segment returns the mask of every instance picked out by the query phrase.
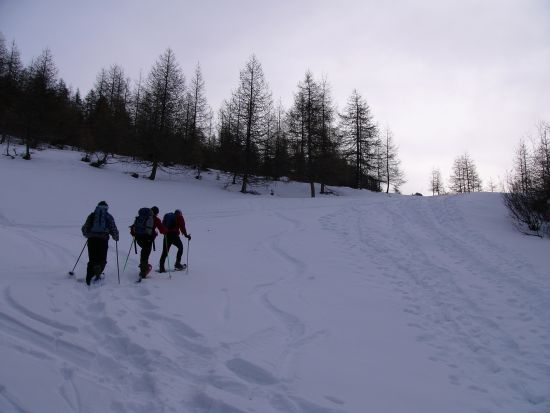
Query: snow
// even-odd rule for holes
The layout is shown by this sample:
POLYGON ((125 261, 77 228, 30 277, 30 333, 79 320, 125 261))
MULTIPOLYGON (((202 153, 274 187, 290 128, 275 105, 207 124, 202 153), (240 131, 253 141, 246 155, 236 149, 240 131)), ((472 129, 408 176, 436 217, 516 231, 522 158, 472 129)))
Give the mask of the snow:
MULTIPOLYGON (((176 175, 161 174, 156 182, 129 176, 139 168, 131 164, 114 164, 98 170, 80 161, 79 152, 50 150, 35 152, 33 161, 0 157, 2 192, 0 209, 0 412, 200 412, 239 413, 252 412, 329 413, 358 412, 487 413, 550 412, 550 240, 524 236, 513 229, 499 194, 484 193, 458 196, 424 197, 389 195, 333 187, 338 196, 308 197, 309 186, 285 181, 257 187, 258 195, 241 195, 236 185, 223 188, 228 179, 207 172, 199 182, 190 171, 176 175), (181 208, 191 235, 188 273, 156 274, 136 285, 138 257, 132 250, 125 273, 121 271, 132 241, 127 229, 140 207, 157 205, 162 213, 181 208), (117 280, 116 247, 111 239, 104 282, 87 288, 83 281, 87 259, 85 251, 72 277, 68 276, 85 242, 79 228, 99 200, 106 200, 122 235, 118 247, 121 283, 117 280)), ((159 239, 150 263, 157 265, 160 254, 159 239)))

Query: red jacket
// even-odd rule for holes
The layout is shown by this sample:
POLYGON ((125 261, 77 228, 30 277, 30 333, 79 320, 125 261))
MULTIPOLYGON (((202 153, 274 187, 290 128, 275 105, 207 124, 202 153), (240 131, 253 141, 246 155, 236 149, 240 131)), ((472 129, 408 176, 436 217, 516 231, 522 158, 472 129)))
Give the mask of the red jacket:
POLYGON ((154 223, 153 227, 154 235, 155 238, 158 234, 156 230, 158 229, 158 230, 161 234, 165 234, 170 231, 165 227, 162 222, 158 216, 154 216, 154 223))
MULTIPOLYGON (((165 228, 166 232, 172 233, 176 233, 179 235, 180 233, 187 237, 188 235, 186 229, 185 221, 183 215, 179 211, 175 213, 176 217, 176 224, 175 228, 171 229, 165 228)), ((162 230, 161 233, 163 233, 162 230)))

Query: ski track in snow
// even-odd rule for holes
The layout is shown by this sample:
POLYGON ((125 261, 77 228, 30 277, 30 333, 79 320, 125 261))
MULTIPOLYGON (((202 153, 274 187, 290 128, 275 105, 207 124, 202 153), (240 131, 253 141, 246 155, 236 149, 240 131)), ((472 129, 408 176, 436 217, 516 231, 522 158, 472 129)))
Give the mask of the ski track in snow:
MULTIPOLYGON (((253 362, 239 356, 231 358, 231 355, 242 354, 280 340, 281 333, 278 327, 269 327, 256 331, 239 341, 225 344, 217 351, 217 358, 225 361, 224 365, 235 377, 213 373, 220 368, 213 368, 212 373, 197 390, 194 398, 197 408, 207 411, 240 413, 244 411, 206 395, 212 393, 211 387, 233 392, 237 395, 253 400, 262 398, 276 412, 315 413, 343 413, 343 410, 325 407, 313 402, 294 396, 289 397, 295 377, 293 368, 294 358, 309 345, 324 337, 326 332, 320 331, 307 335, 305 323, 296 315, 279 308, 269 296, 277 286, 284 283, 292 283, 306 276, 308 266, 291 252, 282 247, 285 237, 292 237, 294 232, 305 230, 300 222, 278 212, 273 215, 290 225, 289 229, 273 234, 268 234, 256 250, 273 251, 288 268, 290 272, 275 276, 271 282, 256 285, 252 289, 252 294, 260 305, 273 315, 287 333, 282 347, 278 351, 279 355, 270 367, 276 373, 274 374, 253 362)), ((226 321, 230 320, 231 308, 231 301, 225 289, 225 301, 222 318, 226 321)), ((262 213, 272 213, 255 206, 246 211, 247 215, 254 211, 262 213)), ((335 405, 342 404, 335 398, 326 397, 335 405)), ((297 297, 301 295, 298 290, 297 297)))
POLYGON ((409 198, 384 203, 381 209, 374 203, 363 204, 357 203, 323 219, 326 230, 338 232, 343 241, 342 253, 350 255, 349 261, 356 263, 358 274, 365 267, 364 260, 368 260, 377 269, 365 275, 369 280, 382 286, 390 283, 395 292, 401 294, 406 305, 403 310, 413 317, 410 326, 419 330, 418 340, 432 346, 436 355, 432 360, 444 363, 457 372, 448 377, 452 385, 463 386, 474 392, 488 393, 486 382, 499 388, 509 395, 509 400, 494 401, 501 408, 510 403, 532 406, 536 412, 550 411, 550 349, 547 343, 550 326, 548 310, 550 306, 548 287, 542 282, 548 274, 537 274, 533 268, 510 250, 505 251, 471 227, 455 205, 455 197, 444 197, 429 200, 409 198), (509 314, 496 314, 492 311, 495 305, 486 298, 495 296, 495 289, 499 292, 496 296, 509 307, 509 314), (516 275, 528 272, 542 283, 531 285, 516 275), (470 362, 468 366, 457 366, 454 361, 456 354, 470 362), (376 222, 384 221, 386 225, 378 225, 366 218, 371 214, 378 216, 376 222), (398 237, 385 237, 386 231, 399 231, 398 237), (463 285, 461 278, 477 280, 475 284, 463 285), (419 240, 429 240, 430 248, 426 250, 419 240), (395 261, 395 251, 401 251, 399 255, 407 260, 395 261), (464 272, 470 272, 471 276, 463 278, 464 272), (492 261, 484 260, 490 254, 492 261), (502 320, 515 322, 510 325, 502 320), (521 326, 521 332, 514 329, 521 326))

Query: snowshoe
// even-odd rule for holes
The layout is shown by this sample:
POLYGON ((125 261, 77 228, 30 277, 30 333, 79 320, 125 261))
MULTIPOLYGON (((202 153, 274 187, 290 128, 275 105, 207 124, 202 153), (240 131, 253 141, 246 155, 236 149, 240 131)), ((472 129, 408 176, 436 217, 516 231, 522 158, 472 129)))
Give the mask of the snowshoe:
POLYGON ((152 268, 153 267, 149 264, 147 264, 147 267, 141 269, 140 273, 139 274, 139 278, 137 281, 137 283, 141 282, 144 278, 147 278, 148 274, 151 272, 152 268))

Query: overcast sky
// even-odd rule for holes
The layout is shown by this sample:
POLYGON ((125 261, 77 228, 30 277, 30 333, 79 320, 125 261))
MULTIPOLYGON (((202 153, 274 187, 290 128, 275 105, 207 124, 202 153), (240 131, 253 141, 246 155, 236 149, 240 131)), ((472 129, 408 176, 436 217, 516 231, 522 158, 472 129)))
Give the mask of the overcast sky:
POLYGON ((260 60, 274 97, 288 107, 298 83, 309 68, 318 79, 325 76, 331 85, 335 102, 342 109, 354 87, 366 98, 379 125, 393 131, 408 183, 402 187, 403 193, 428 192, 432 167, 439 167, 446 183, 454 159, 467 151, 473 159, 484 182, 504 180, 507 170, 511 169, 514 152, 520 139, 534 133, 537 122, 550 120, 550 0, 413 0, 383 1, 309 0, 145 1, 87 0, 0 0, 0 30, 8 42, 15 39, 26 65, 46 47, 51 48, 61 78, 85 95, 91 87, 99 70, 115 63, 121 65, 132 80, 137 80, 141 71, 145 77, 154 62, 166 48, 171 47, 186 75, 190 76, 197 63, 201 64, 210 105, 215 110, 237 85, 239 72, 253 52, 260 60))

